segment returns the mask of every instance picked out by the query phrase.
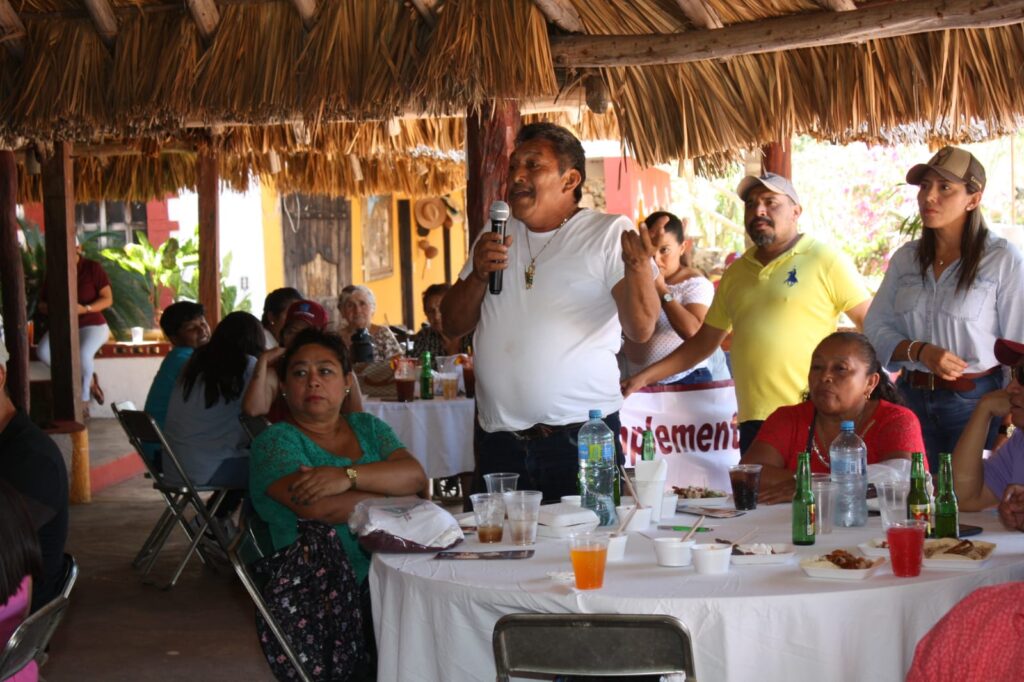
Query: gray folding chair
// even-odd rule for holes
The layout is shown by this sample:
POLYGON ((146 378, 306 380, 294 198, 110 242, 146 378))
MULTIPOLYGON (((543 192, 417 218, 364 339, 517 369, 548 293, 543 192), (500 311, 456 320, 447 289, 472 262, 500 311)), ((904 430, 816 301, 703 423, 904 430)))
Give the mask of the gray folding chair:
POLYGON ((290 641, 271 613, 266 602, 262 597, 261 588, 250 569, 251 565, 264 556, 254 533, 253 525, 262 521, 247 504, 241 516, 239 532, 228 549, 228 556, 241 582, 281 647, 302 682, 311 682, 311 678, 303 666, 290 641))
POLYGON ((168 482, 163 473, 151 467, 150 472, 154 479, 154 487, 163 495, 167 508, 133 563, 136 568, 143 566, 143 576, 148 576, 175 523, 183 530, 191 544, 164 590, 173 588, 191 557, 197 553, 205 564, 211 563, 200 544, 207 533, 227 555, 229 542, 219 524, 212 522, 216 512, 232 488, 213 486, 195 486, 152 417, 143 411, 126 409, 114 404, 114 412, 140 457, 150 466, 147 453, 157 446, 161 452, 163 468, 172 467, 183 483, 179 484, 168 482), (205 503, 199 493, 210 493, 209 501, 205 503))
POLYGON ((69 602, 69 598, 78 576, 78 565, 70 554, 65 554, 65 575, 60 594, 24 620, 12 634, 0 652, 0 680, 6 680, 25 667, 32 661, 41 657, 64 616, 69 602))
POLYGON ((676 617, 657 615, 606 614, 551 614, 527 613, 506 615, 496 623, 492 638, 498 682, 507 682, 511 675, 572 675, 606 677, 682 674, 688 682, 696 679, 691 639, 687 629, 676 617))
POLYGON ((243 428, 251 441, 255 440, 259 435, 271 425, 270 421, 264 416, 253 416, 242 414, 239 419, 243 428))

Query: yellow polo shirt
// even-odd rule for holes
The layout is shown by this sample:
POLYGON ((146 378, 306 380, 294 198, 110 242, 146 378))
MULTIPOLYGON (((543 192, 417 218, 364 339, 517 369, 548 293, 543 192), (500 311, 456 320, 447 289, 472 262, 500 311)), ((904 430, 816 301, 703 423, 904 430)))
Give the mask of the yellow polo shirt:
POLYGON ((736 388, 739 421, 764 420, 778 407, 797 403, 806 389, 811 354, 820 340, 836 329, 838 316, 869 298, 869 292, 849 259, 806 234, 792 248, 764 266, 755 258, 756 248, 751 248, 725 271, 704 322, 721 330, 733 330, 730 357, 736 388))

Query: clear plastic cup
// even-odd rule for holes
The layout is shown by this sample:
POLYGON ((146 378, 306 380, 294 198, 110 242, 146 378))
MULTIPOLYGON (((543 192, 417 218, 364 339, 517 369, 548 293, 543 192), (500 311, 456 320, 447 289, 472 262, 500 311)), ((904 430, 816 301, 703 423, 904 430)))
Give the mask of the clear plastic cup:
POLYGON ((499 473, 491 473, 483 475, 487 492, 502 493, 514 490, 516 489, 519 476, 519 473, 501 472, 499 473))
POLYGON ((909 481, 890 481, 877 482, 875 486, 883 528, 887 530, 896 523, 907 520, 907 498, 909 491, 909 481))
POLYGON ((505 512, 503 495, 499 493, 478 493, 470 496, 472 504, 477 527, 477 538, 482 543, 497 543, 502 541, 505 512))
POLYGON ((569 538, 570 550, 570 556, 573 567, 576 588, 580 590, 598 589, 602 587, 607 559, 609 537, 606 533, 583 532, 571 534, 569 538))
POLYGON ((757 508, 759 488, 759 482, 762 466, 758 464, 737 464, 729 467, 729 474, 733 492, 734 503, 737 510, 752 510, 757 508))
POLYGON ((812 491, 814 495, 816 508, 815 529, 817 535, 832 533, 834 526, 834 505, 838 484, 826 478, 812 480, 812 491))
POLYGON ((508 518, 509 540, 513 545, 530 545, 536 543, 536 537, 540 505, 543 494, 539 491, 512 491, 503 493, 506 513, 508 518))

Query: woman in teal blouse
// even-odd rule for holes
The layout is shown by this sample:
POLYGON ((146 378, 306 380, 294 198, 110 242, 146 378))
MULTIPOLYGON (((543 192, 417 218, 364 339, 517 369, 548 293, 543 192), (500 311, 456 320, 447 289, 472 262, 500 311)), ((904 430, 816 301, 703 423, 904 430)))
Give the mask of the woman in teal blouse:
POLYGON ((281 384, 293 419, 273 425, 258 437, 251 448, 250 493, 255 510, 269 526, 275 551, 291 544, 297 539, 297 518, 316 519, 335 526, 359 582, 368 576, 369 559, 346 524, 355 504, 365 498, 416 494, 425 488, 427 480, 421 465, 405 448, 388 425, 369 413, 340 414, 341 404, 351 389, 351 368, 343 342, 338 336, 309 328, 294 339, 283 358, 281 384))

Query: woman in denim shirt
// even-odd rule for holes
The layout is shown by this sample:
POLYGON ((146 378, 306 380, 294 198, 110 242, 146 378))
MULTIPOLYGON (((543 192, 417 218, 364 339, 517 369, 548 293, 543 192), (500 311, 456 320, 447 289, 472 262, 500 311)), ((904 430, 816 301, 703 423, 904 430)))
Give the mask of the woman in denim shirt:
MULTIPOLYGON (((907 182, 919 186, 918 201, 923 227, 921 238, 904 245, 893 255, 884 279, 865 320, 865 331, 881 358, 888 358, 888 370, 903 369, 898 385, 906 401, 920 420, 931 471, 937 471, 939 452, 951 452, 980 396, 1002 387, 1005 379, 992 350, 997 337, 1024 338, 1024 263, 1017 248, 988 231, 979 207, 985 185, 985 169, 972 154, 959 148, 944 147, 926 164, 917 164, 907 173, 907 182)), ((989 429, 988 446, 994 441, 999 424, 995 419, 989 429)))

